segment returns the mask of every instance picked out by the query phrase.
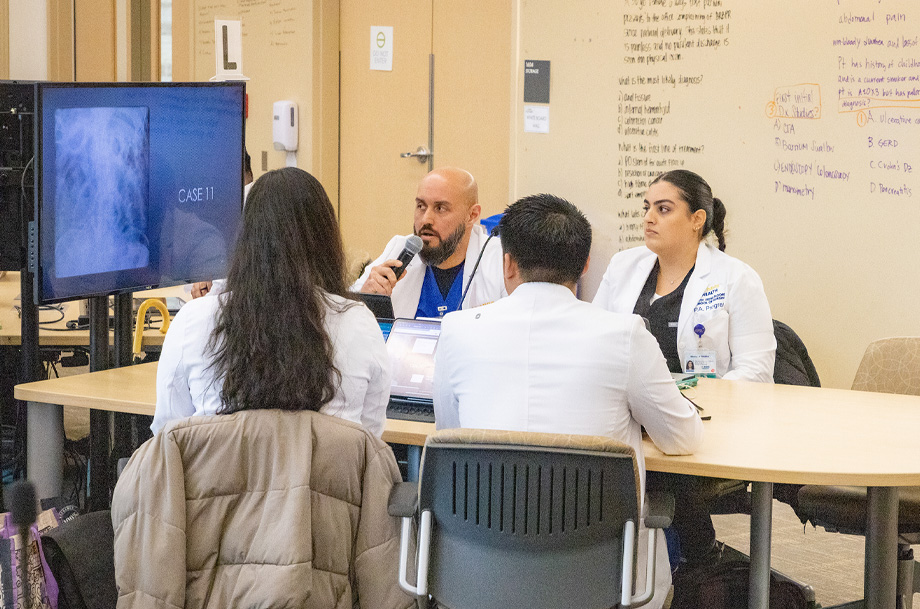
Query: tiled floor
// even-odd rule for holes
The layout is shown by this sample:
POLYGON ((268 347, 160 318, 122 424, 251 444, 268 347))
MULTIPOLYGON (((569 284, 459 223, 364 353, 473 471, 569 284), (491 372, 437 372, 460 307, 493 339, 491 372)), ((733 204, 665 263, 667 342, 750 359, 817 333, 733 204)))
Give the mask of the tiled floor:
MULTIPOLYGON (((816 601, 824 607, 861 599, 863 593, 864 538, 827 532, 820 528, 802 525, 792 510, 788 505, 774 500, 771 561, 772 567, 797 581, 811 585, 815 591, 816 601)), ((739 550, 747 553, 749 549, 749 517, 745 515, 714 516, 714 522, 718 539, 739 550)), ((920 607, 920 594, 914 594, 914 607, 920 607)), ((914 551, 920 558, 920 548, 915 547, 914 551)))

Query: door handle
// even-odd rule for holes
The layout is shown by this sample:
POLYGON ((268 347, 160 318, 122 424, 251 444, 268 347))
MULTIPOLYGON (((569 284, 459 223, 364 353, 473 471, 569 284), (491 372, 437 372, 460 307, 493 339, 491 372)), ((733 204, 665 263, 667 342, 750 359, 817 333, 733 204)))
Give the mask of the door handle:
POLYGON ((420 163, 424 163, 428 161, 429 157, 433 156, 433 153, 423 146, 419 146, 415 152, 411 152, 401 153, 400 156, 402 158, 417 158, 420 163))

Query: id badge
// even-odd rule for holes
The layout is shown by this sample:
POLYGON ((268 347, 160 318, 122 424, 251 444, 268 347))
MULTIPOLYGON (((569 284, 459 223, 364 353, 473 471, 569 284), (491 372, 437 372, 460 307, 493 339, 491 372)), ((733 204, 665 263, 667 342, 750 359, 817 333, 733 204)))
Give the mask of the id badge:
POLYGON ((717 376, 716 371, 716 350, 711 350, 698 349, 686 352, 686 360, 684 364, 684 372, 703 377, 715 378, 717 376))

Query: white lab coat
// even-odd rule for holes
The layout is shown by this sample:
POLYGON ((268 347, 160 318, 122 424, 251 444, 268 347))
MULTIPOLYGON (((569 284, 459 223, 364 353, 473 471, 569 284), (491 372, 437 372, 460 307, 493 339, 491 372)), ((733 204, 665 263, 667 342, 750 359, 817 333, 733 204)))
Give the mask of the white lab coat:
POLYGON ((455 427, 601 435, 629 444, 639 457, 640 479, 645 480, 640 425, 644 426, 655 444, 666 454, 690 454, 701 441, 702 425, 693 407, 680 395, 655 340, 638 316, 614 314, 577 299, 570 289, 557 284, 532 282, 519 285, 510 296, 490 305, 471 310, 449 313, 443 320, 437 348, 434 378, 434 407, 437 428, 455 427))
MULTIPOLYGON (((681 362, 687 362, 687 352, 699 348, 699 340, 693 329, 698 324, 703 324, 702 348, 716 351, 718 377, 727 379, 772 382, 776 347, 770 310, 761 280, 751 267, 702 241, 698 250, 695 268, 685 289, 678 321, 677 344, 681 362)), ((640 246, 619 253, 613 256, 593 302, 610 311, 631 313, 658 257, 646 247, 640 246)))
MULTIPOLYGON (((151 429, 156 434, 170 421, 195 415, 214 415, 221 405, 222 379, 217 378, 213 364, 213 353, 207 348, 224 296, 220 290, 214 290, 203 297, 195 299, 184 305, 171 323, 165 339, 157 371, 156 409, 151 429)), ((359 423, 379 438, 383 431, 390 388, 390 364, 381 332, 372 314, 365 306, 353 303, 342 311, 338 308, 349 304, 339 296, 329 295, 336 307, 326 305, 323 323, 332 343, 334 364, 342 377, 332 400, 321 407, 320 412, 359 423)))
MULTIPOLYGON (((466 309, 490 303, 507 295, 504 285, 503 270, 503 253, 499 237, 495 237, 489 243, 483 255, 478 269, 461 308, 466 309)), ((418 308, 426 267, 419 256, 415 256, 394 288, 392 296, 392 302, 395 316, 399 318, 414 318, 418 308)), ((463 290, 469 283, 471 274, 482 249, 489 235, 481 225, 476 224, 473 228, 467 250, 463 273, 463 290)), ((396 259, 403 249, 408 236, 394 236, 388 243, 383 253, 366 267, 364 272, 350 288, 354 291, 360 291, 371 272, 372 267, 377 266, 390 259, 396 259)))
MULTIPOLYGON (((702 424, 698 415, 677 389, 654 337, 646 329, 638 316, 611 313, 579 300, 564 286, 548 283, 523 283, 507 297, 488 306, 450 313, 444 317, 437 349, 434 379, 434 405, 437 428, 456 427, 606 436, 629 445, 636 451, 643 494, 645 471, 640 424, 656 444, 666 454, 687 454, 697 449, 702 439, 702 424)), ((657 543, 656 594, 649 607, 662 607, 671 582, 665 543, 661 535, 657 543)), ((647 541, 644 527, 640 530, 639 557, 643 581, 647 541)))

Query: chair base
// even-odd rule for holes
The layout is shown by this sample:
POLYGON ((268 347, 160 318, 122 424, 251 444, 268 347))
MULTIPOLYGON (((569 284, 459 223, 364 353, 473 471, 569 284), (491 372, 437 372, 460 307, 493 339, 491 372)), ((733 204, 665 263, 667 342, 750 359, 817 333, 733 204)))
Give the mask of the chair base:
MULTIPOLYGON (((799 494, 799 508, 797 514, 803 523, 811 522, 813 526, 822 526, 826 531, 865 536, 867 527, 868 493, 866 487, 836 486, 804 486, 799 494)), ((910 544, 920 543, 920 487, 903 487, 898 489, 898 563, 896 585, 897 609, 911 609, 913 593, 920 592, 920 564, 914 560, 910 544)), ((865 607, 864 600, 836 606, 840 608, 865 607)))
MULTIPOLYGON (((920 562, 914 561, 912 549, 906 544, 899 544, 898 551, 896 609, 912 609, 913 594, 920 593, 920 562)), ((862 609, 866 608, 865 599, 832 606, 825 609, 862 609)))

